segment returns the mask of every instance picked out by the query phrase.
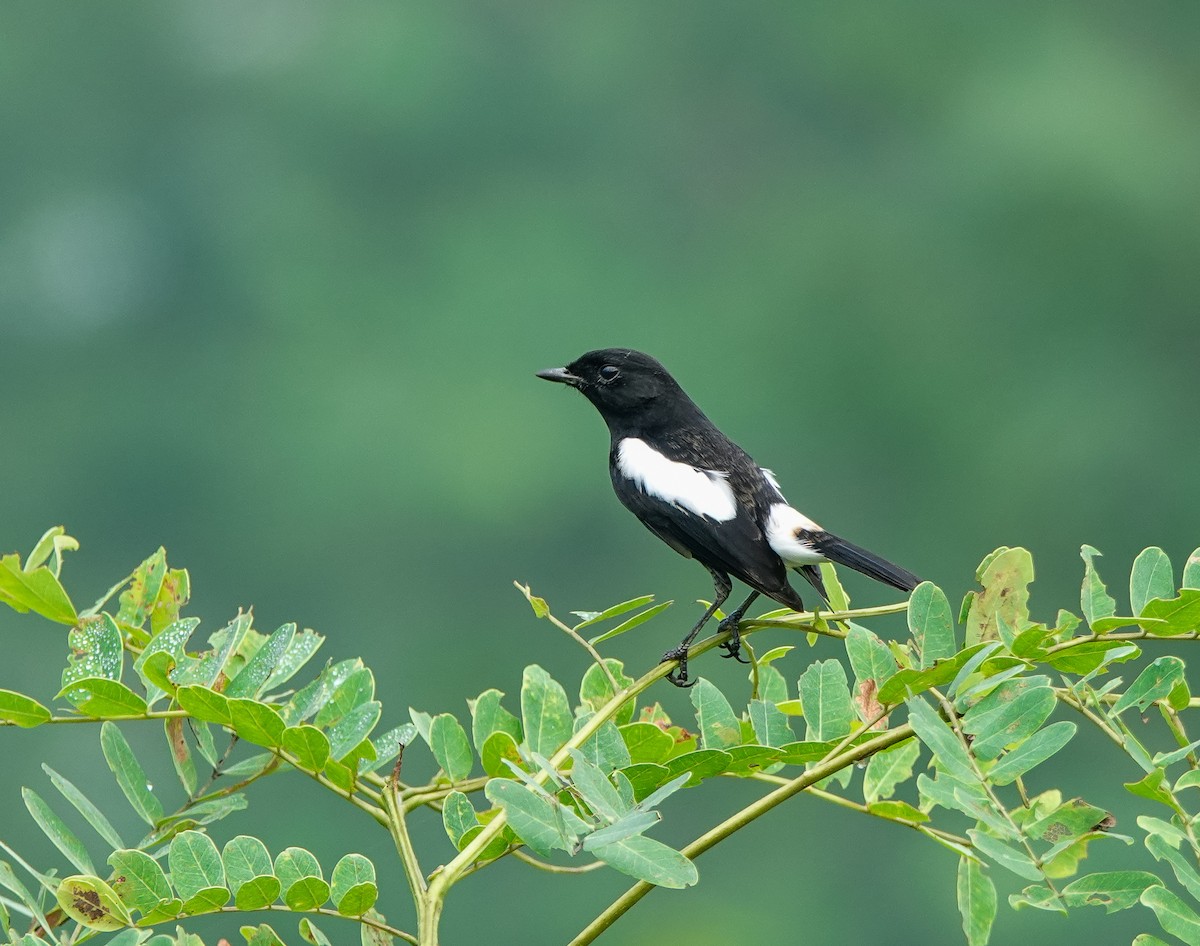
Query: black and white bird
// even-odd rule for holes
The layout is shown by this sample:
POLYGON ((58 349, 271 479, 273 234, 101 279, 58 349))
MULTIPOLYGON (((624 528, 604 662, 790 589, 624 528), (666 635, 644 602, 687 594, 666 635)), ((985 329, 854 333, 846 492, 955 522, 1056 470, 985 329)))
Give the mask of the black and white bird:
POLYGON ((688 646, 732 591, 731 575, 753 589, 748 598, 722 621, 720 630, 731 634, 724 655, 740 659, 739 620, 760 593, 796 611, 804 610, 803 600, 788 582, 787 571, 794 568, 826 599, 818 564, 828 561, 844 565, 900 590, 910 591, 921 582, 917 576, 827 531, 787 502, 772 471, 761 467, 725 435, 703 413, 656 358, 627 348, 589 351, 565 367, 537 372, 538 377, 576 387, 598 410, 611 432, 610 475, 617 498, 652 532, 679 553, 706 566, 714 582, 714 601, 679 645, 663 655, 663 661, 679 661, 669 680, 688 687, 687 656, 688 646))

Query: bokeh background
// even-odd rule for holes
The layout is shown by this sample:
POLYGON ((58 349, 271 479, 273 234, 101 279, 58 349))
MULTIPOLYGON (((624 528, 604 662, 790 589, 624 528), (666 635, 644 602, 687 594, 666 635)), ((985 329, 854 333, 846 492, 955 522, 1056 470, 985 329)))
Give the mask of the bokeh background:
MULTIPOLYGON (((89 602, 161 543, 193 575, 193 608, 210 632, 251 603, 263 630, 293 619, 327 634, 326 657, 361 655, 376 672, 388 726, 412 707, 465 714, 464 699, 494 684, 515 697, 526 662, 578 680, 583 656, 533 616, 510 582, 527 581, 563 615, 651 592, 678 602, 665 617, 611 646, 633 668, 646 667, 691 624, 708 576, 663 548, 619 507, 608 488, 604 426, 585 401, 532 377, 591 348, 622 344, 656 353, 717 422, 779 476, 793 501, 818 520, 962 594, 980 557, 999 544, 1025 544, 1036 556, 1035 616, 1078 605, 1079 544, 1099 546, 1111 585, 1122 586, 1134 553, 1158 543, 1178 562, 1200 541, 1196 421, 1200 226, 1200 7, 1190 3, 842 4, 301 4, 217 1, 70 6, 6 3, 0 33, 0 548, 25 552, 48 526, 62 522, 83 542, 64 575, 77 601, 89 602)), ((799 798, 702 858, 699 888, 653 894, 607 936, 624 943, 959 941, 952 856, 912 833, 799 798)), ((551 878, 507 862, 458 888, 445 918, 445 942, 562 943, 626 885, 615 873, 551 878)), ((215 833, 261 832, 272 846, 309 845, 330 865, 344 850, 363 850, 380 863, 388 918, 410 927, 409 905, 385 838, 314 788, 281 779, 215 833)), ((60 860, 25 815, 18 786, 50 790, 37 764, 46 759, 102 799, 115 795, 90 731, 0 731, 0 835, 50 865, 60 860)), ((1147 911, 1060 917, 1001 906, 993 944, 1122 942, 1155 924, 1147 911)), ((0 612, 0 685, 45 695, 56 691, 66 636, 47 623, 0 612)), ((674 799, 656 836, 682 844, 759 790, 733 781, 674 799)), ((1085 737, 1058 776, 1067 790, 1122 812, 1119 761, 1085 737)), ((433 818, 417 827, 430 864, 453 853, 433 818)), ((743 670, 707 659, 699 670, 737 691, 743 670)), ((893 600, 890 590, 849 579, 859 604, 893 600)), ((783 665, 793 681, 811 656, 802 645, 783 665)), ((234 925, 210 920, 205 935, 237 937, 234 925)), ((686 697, 662 692, 667 707, 686 716, 686 697)), ((1127 855, 1095 850, 1093 870, 1127 855)))

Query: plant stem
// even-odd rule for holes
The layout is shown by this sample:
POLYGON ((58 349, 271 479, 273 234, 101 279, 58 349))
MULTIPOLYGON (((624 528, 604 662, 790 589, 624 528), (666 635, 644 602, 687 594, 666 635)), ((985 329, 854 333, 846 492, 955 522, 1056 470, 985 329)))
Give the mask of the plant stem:
POLYGON ((422 912, 422 902, 426 897, 427 887, 424 873, 421 867, 407 829, 404 806, 401 801, 398 790, 394 787, 384 792, 383 800, 387 817, 386 824, 396 846, 418 913, 422 912))
MULTIPOLYGON (((699 856, 738 830, 798 793, 842 769, 874 753, 912 737, 914 733, 910 725, 905 724, 870 741, 850 748, 838 757, 822 762, 736 813, 682 849, 682 853, 691 860, 699 856)), ((584 946, 592 942, 621 916, 656 886, 640 880, 618 898, 571 941, 569 946, 584 946)))

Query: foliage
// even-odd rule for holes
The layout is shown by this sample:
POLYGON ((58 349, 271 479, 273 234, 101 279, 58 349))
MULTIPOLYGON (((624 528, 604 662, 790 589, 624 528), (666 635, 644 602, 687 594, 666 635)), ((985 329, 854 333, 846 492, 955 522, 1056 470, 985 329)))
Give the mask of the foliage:
MULTIPOLYGON (((658 704, 638 702, 672 667, 665 663, 634 680, 619 661, 595 649, 667 609, 646 595, 565 624, 526 587, 518 586, 539 618, 549 622, 590 655, 574 696, 537 664, 525 668, 514 713, 496 688, 468 701, 470 724, 451 713, 418 711, 385 732, 372 671, 355 658, 332 662, 298 685, 291 684, 324 642, 320 635, 289 623, 266 635, 241 611, 197 650, 190 643, 200 621, 183 615, 191 582, 159 549, 92 607, 79 610, 61 582, 62 555, 78 545, 60 527, 47 533, 23 563, 16 553, 0 558, 0 602, 65 626, 68 653, 60 690, 51 702, 0 689, 0 724, 18 728, 93 722, 117 788, 147 827, 132 844, 72 779, 44 765, 51 787, 95 832, 86 843, 61 817, 62 802, 31 786, 22 793, 30 815, 71 866, 41 871, 6 845, 0 867, 0 934, 15 944, 75 943, 104 934, 116 946, 198 944, 185 921, 205 913, 299 912, 298 937, 313 945, 329 943, 313 916, 358 923, 364 943, 435 943, 448 894, 460 879, 510 855, 538 869, 572 873, 608 866, 636 882, 580 932, 573 943, 589 944, 653 887, 681 888, 698 882, 695 857, 789 798, 804 794, 915 830, 954 855, 956 893, 968 944, 986 944, 997 912, 996 871, 1014 874, 1024 886, 1009 905, 1062 912, 1097 904, 1112 912, 1143 906, 1169 938, 1200 944, 1200 843, 1197 833, 1200 740, 1190 741, 1184 717, 1194 708, 1182 658, 1168 653, 1143 661, 1142 647, 1200 637, 1200 551, 1189 559, 1177 590, 1171 563, 1161 549, 1146 549, 1133 564, 1127 617, 1100 577, 1095 548, 1083 547, 1082 618, 1061 610, 1052 624, 1031 620, 1028 603, 1034 563, 1024 548, 1001 548, 984 559, 957 622, 942 590, 922 583, 907 603, 852 611, 830 567, 825 576, 840 610, 827 614, 777 611, 743 621, 743 635, 770 628, 840 639, 847 658, 811 661, 790 682, 781 668, 794 646, 753 654, 748 687, 735 694, 702 677, 690 692, 694 719, 673 721, 658 704), (247 805, 247 790, 261 778, 297 772, 349 803, 391 834, 413 898, 415 933, 391 925, 377 909, 376 867, 360 853, 346 853, 327 873, 310 851, 292 846, 273 855, 258 838, 239 834, 218 846, 210 826, 247 805), (1160 868, 1081 872, 1091 844, 1135 841, 1114 831, 1111 813, 1059 787, 1032 790, 1037 767, 1068 746, 1079 728, 1064 712, 1098 728, 1130 765, 1125 788, 1147 812, 1136 820, 1141 841, 1160 868), (677 795, 715 778, 735 778, 770 789, 680 851, 649 836, 677 795), (183 796, 176 805, 151 786, 123 728, 159 720, 183 796), (455 855, 431 874, 412 842, 407 819, 421 809, 439 815, 455 855), (906 609, 911 639, 886 643, 861 622, 906 609), (1172 745, 1158 751, 1133 719, 1158 716, 1172 745), (425 782, 408 777, 428 760, 433 770, 425 782)), ((246 924, 240 931, 252 945, 284 942, 270 924, 246 924)), ((720 633, 695 645, 697 657, 722 641, 720 633)))

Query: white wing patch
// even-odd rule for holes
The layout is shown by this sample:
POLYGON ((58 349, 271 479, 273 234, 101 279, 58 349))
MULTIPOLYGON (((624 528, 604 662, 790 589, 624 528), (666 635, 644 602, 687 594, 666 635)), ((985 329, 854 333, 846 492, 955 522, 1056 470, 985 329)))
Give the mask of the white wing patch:
POLYGON ((647 494, 697 514, 719 521, 727 521, 736 518, 738 511, 735 496, 723 473, 699 469, 685 463, 670 460, 638 438, 625 438, 618 445, 617 469, 647 494))
POLYGON ((818 532, 823 531, 819 525, 795 509, 785 503, 776 503, 771 506, 765 529, 768 544, 787 565, 792 566, 815 564, 826 561, 825 557, 813 547, 797 537, 797 532, 818 532))

